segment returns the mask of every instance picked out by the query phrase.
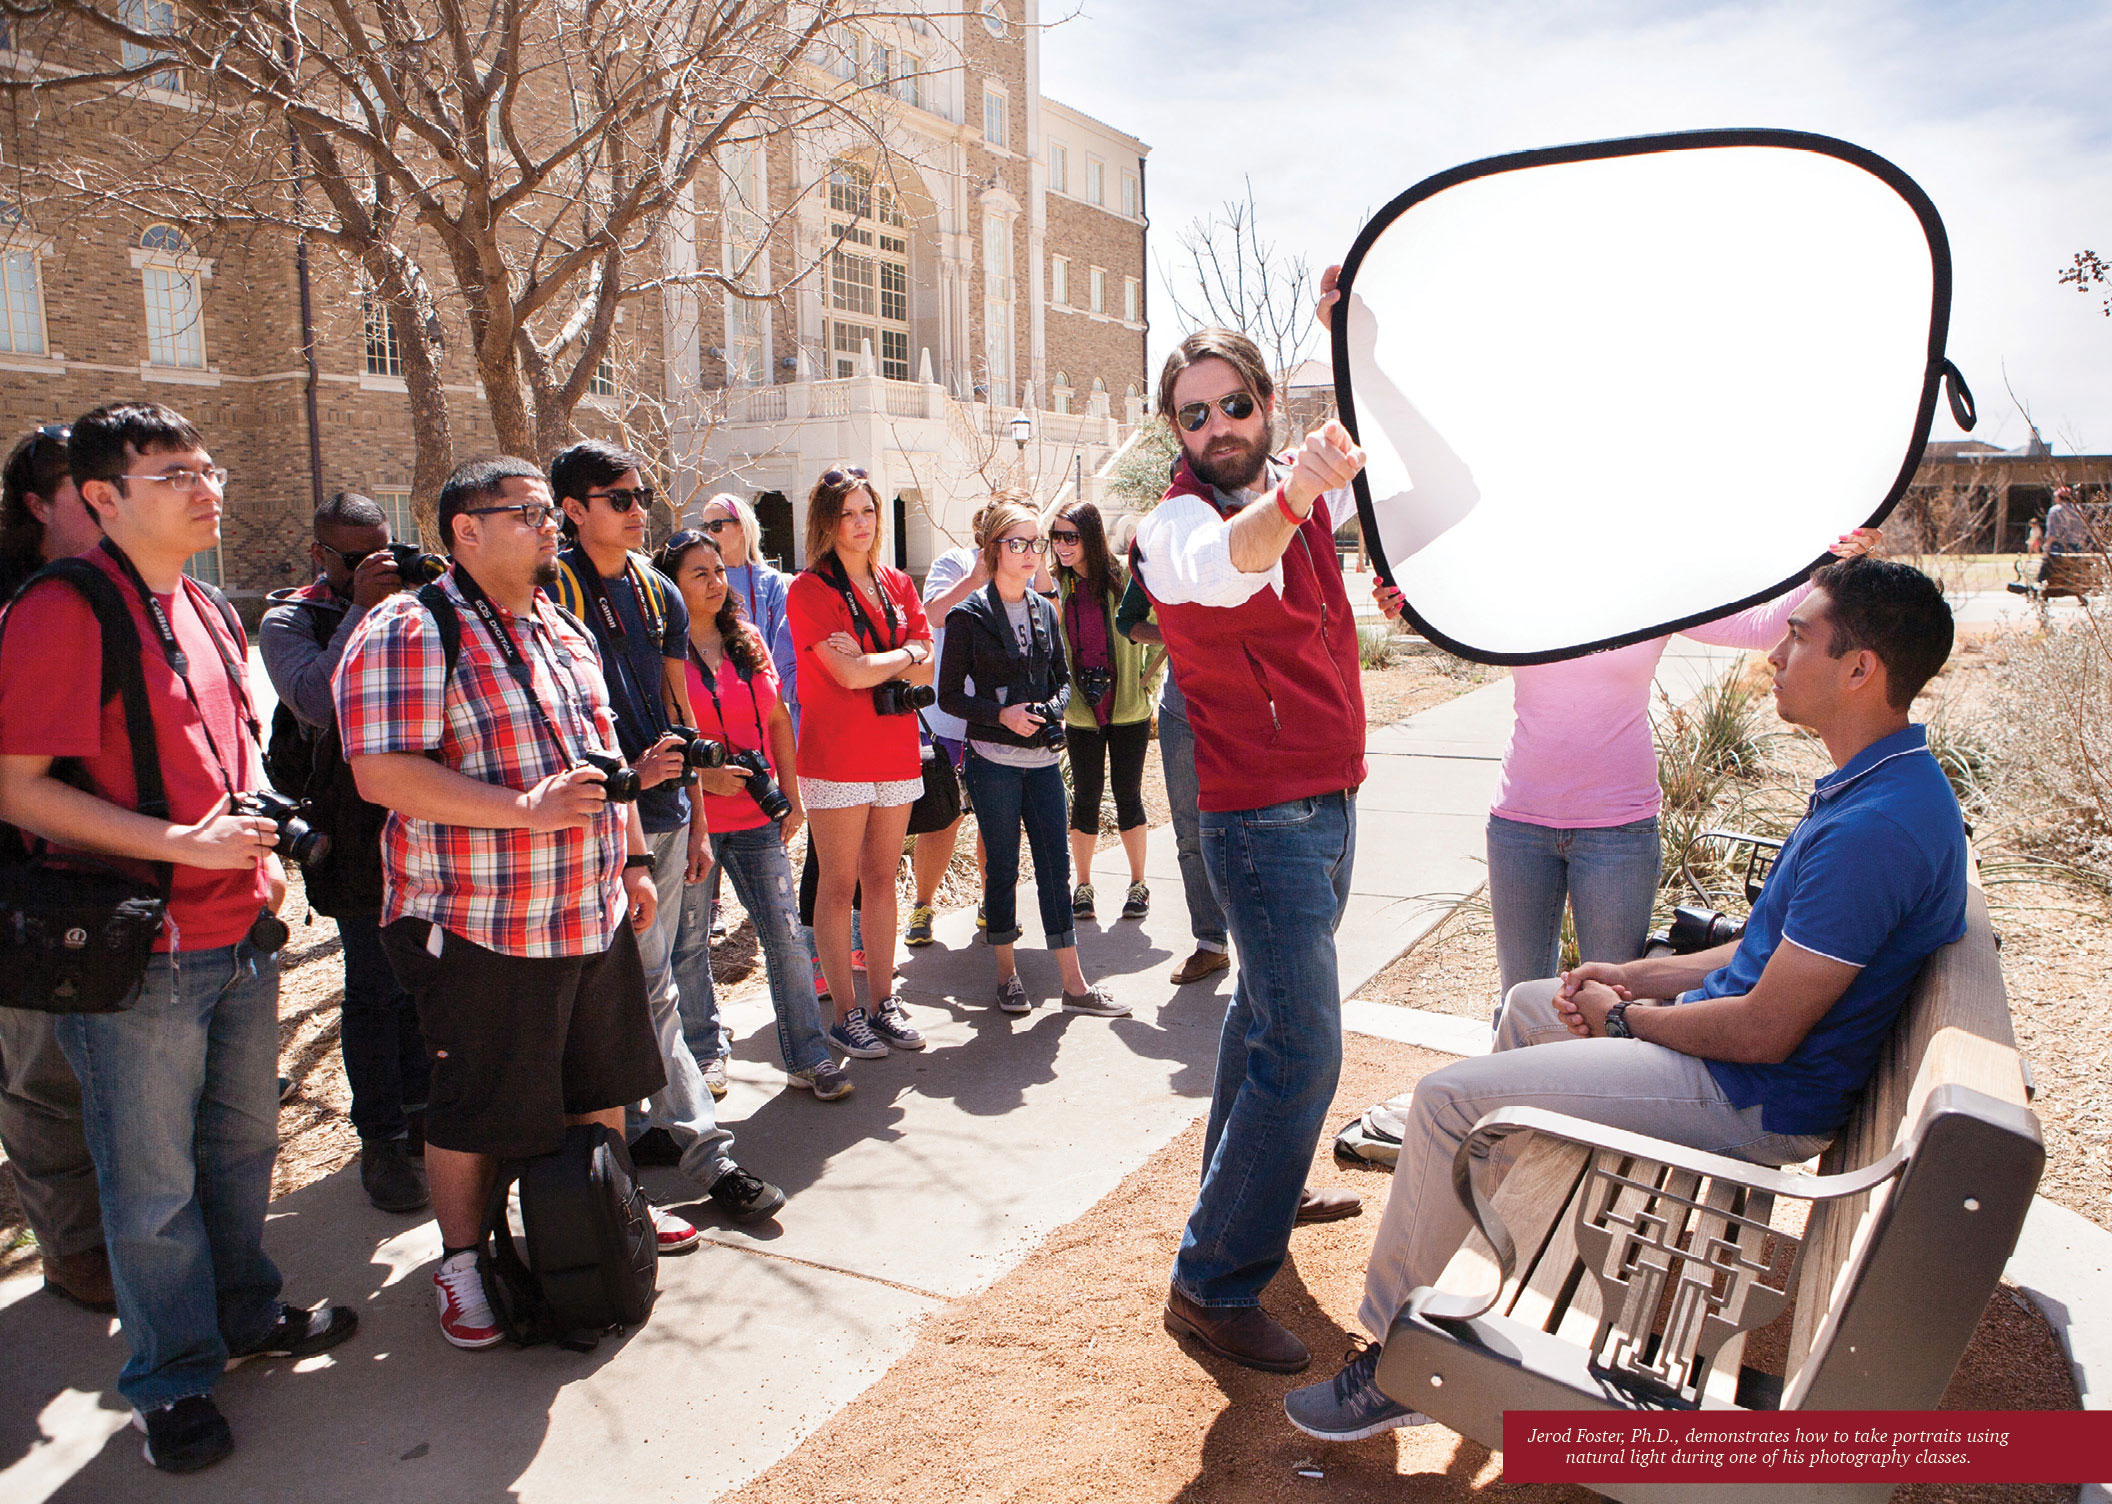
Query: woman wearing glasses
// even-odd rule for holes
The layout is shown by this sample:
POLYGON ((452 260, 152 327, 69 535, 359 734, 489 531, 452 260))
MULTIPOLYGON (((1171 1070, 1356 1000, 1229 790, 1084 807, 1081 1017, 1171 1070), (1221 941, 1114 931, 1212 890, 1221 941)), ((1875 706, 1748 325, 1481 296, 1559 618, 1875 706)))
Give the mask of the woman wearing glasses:
POLYGON ((1057 751, 1070 686, 1056 611, 1030 587, 1047 546, 1040 536, 1037 514, 1020 493, 1005 493, 986 515, 982 558, 990 581, 952 609, 947 619, 940 683, 940 706, 968 726, 964 777, 986 849, 985 892, 986 940, 994 949, 1000 975, 996 1004, 1007 1013, 1024 1013, 1032 1007, 1016 969, 1018 857, 1022 825, 1032 851, 1042 928, 1061 973, 1067 1011, 1119 1017, 1129 1009, 1086 981, 1079 964, 1068 886, 1069 866, 1064 845, 1064 792, 1057 751))
POLYGON ((1148 827, 1141 791, 1156 681, 1164 662, 1164 647, 1142 647, 1114 629, 1115 616, 1127 583, 1126 572, 1111 554, 1097 506, 1081 501, 1060 511, 1048 537, 1055 557, 1064 638, 1073 689, 1065 721, 1073 778, 1069 842, 1077 879, 1071 912, 1080 921, 1096 917, 1092 873, 1104 778, 1110 771, 1120 834, 1131 878, 1120 917, 1141 920, 1148 912, 1150 894, 1143 875, 1148 827))
POLYGON ((913 580, 880 561, 883 537, 878 496, 861 469, 828 471, 807 499, 806 568, 791 584, 787 604, 804 702, 798 737, 798 786, 819 868, 814 924, 816 946, 836 1018, 827 1035, 834 1048, 858 1058, 883 1058, 891 1047, 916 1051, 925 1045, 891 990, 897 926, 895 879, 912 805, 923 789, 915 705, 930 703, 932 636, 913 580), (854 893, 860 893, 871 1006, 859 1007, 853 984, 851 910, 854 893))
POLYGON ((793 1084, 829 1101, 847 1095, 853 1087, 830 1053, 808 978, 808 954, 792 903, 792 882, 785 848, 806 818, 799 797, 795 733, 764 638, 745 617, 718 543, 702 530, 674 534, 655 561, 659 571, 675 581, 689 612, 687 680, 698 732, 726 745, 731 759, 758 756, 761 763, 730 761, 723 770, 701 771, 672 967, 682 996, 716 1033, 717 1015, 708 941, 713 897, 708 878, 716 865, 725 869, 756 930, 766 965, 782 1062, 793 1084))
POLYGON ((695 529, 711 538, 724 561, 728 588, 741 603, 747 621, 762 635, 779 681, 780 698, 796 732, 800 715, 796 659, 785 605, 791 579, 763 558, 761 524, 750 502, 729 492, 712 495, 698 511, 695 529))

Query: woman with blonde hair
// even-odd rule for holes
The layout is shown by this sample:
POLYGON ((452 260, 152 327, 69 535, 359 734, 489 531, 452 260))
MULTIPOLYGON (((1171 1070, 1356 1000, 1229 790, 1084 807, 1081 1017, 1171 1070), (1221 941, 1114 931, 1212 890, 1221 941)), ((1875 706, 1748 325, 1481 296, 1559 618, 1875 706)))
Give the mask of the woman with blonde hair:
POLYGON ((912 805, 923 789, 916 706, 931 703, 932 640, 922 603, 910 576, 883 563, 880 498, 862 469, 831 469, 812 488, 807 510, 807 567, 793 582, 786 602, 804 700, 797 741, 798 785, 819 867, 814 919, 816 949, 836 1015, 827 1037, 836 1048, 858 1058, 883 1058, 890 1048, 922 1050, 924 1041, 891 991, 896 930, 895 878, 912 805), (853 982, 851 912, 854 893, 860 895, 871 1004, 859 1007, 853 982))

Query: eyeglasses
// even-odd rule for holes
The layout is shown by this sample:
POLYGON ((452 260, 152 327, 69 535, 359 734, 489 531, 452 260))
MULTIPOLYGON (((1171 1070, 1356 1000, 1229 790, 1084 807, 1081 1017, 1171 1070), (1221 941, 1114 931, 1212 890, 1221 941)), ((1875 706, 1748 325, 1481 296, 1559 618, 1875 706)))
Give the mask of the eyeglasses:
MULTIPOLYGON (((1252 394, 1243 389, 1226 394, 1215 400, 1214 405, 1232 421, 1245 421, 1256 411, 1256 401, 1252 394)), ((1198 401, 1182 405, 1176 415, 1181 428, 1190 433, 1201 430, 1209 418, 1212 402, 1198 401)))
POLYGON ((822 484, 832 488, 841 488, 854 481, 865 481, 868 477, 868 473, 864 468, 854 467, 847 470, 832 469, 824 473, 821 478, 822 484))
POLYGON ((229 474, 225 468, 215 467, 203 470, 181 467, 162 472, 142 474, 126 474, 119 476, 118 480, 140 480, 162 482, 179 496, 187 496, 196 492, 200 485, 209 483, 215 490, 224 491, 229 474))
POLYGON ((1007 537, 999 540, 1005 549, 1014 554, 1043 554, 1047 547, 1047 540, 1039 537, 1007 537))
POLYGON ((588 492, 586 499, 590 502, 598 496, 607 502, 612 511, 621 514, 629 512, 633 507, 650 508, 658 493, 651 487, 632 488, 611 488, 588 492))
POLYGON ((531 529, 540 529, 557 511, 557 507, 548 503, 524 503, 465 509, 467 515, 482 516, 518 512, 524 525, 531 529))
POLYGON ((1048 536, 1051 543, 1071 546, 1079 544, 1081 540, 1081 535, 1079 531, 1072 529, 1052 529, 1048 536))
POLYGON ((316 539, 316 546, 326 552, 335 555, 348 570, 356 570, 364 560, 380 550, 364 550, 353 552, 343 551, 316 539))
POLYGON ((726 528, 739 526, 736 518, 718 518, 700 524, 702 531, 710 534, 716 535, 726 528))

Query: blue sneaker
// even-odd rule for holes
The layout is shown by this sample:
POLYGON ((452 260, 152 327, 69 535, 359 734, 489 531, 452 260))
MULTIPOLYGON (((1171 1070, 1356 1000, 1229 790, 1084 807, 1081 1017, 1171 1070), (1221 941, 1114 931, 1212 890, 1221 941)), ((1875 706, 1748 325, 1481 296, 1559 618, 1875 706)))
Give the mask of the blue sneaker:
POLYGON ((1284 1408, 1291 1423, 1301 1432, 1322 1440, 1344 1442, 1362 1439, 1393 1429, 1431 1424, 1430 1418, 1386 1396, 1375 1383, 1381 1348, 1374 1342, 1352 1357, 1334 1379, 1292 1390, 1284 1398, 1284 1408))

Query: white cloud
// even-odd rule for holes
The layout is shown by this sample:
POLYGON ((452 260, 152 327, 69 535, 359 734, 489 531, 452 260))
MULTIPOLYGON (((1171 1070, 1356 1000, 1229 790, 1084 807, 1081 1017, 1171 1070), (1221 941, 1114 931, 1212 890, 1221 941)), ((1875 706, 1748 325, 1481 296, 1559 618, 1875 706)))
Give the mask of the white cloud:
MULTIPOLYGON (((1910 0, 1838 0, 1830 5, 1404 4, 1373 0, 1297 6, 1228 0, 1202 6, 1154 0, 1083 0, 1083 13, 1044 36, 1043 90, 1147 140, 1153 253, 1177 276, 1175 233, 1252 181, 1265 230, 1318 266, 1341 258, 1367 214, 1432 172, 1499 152, 1599 138, 1711 126, 1774 126, 1818 131, 1854 141, 1894 161, 1928 191, 1945 220, 1957 269, 1949 349, 1981 400, 1980 437, 2020 443, 2025 425, 2004 390, 2004 373, 2055 447, 2112 448, 2112 321, 2055 276, 2077 249, 2112 250, 2112 123, 2097 83, 2112 69, 2112 12, 2099 5, 2044 3, 1984 7, 1910 0)), ((1155 269, 1153 361, 1177 334, 1155 269)))

